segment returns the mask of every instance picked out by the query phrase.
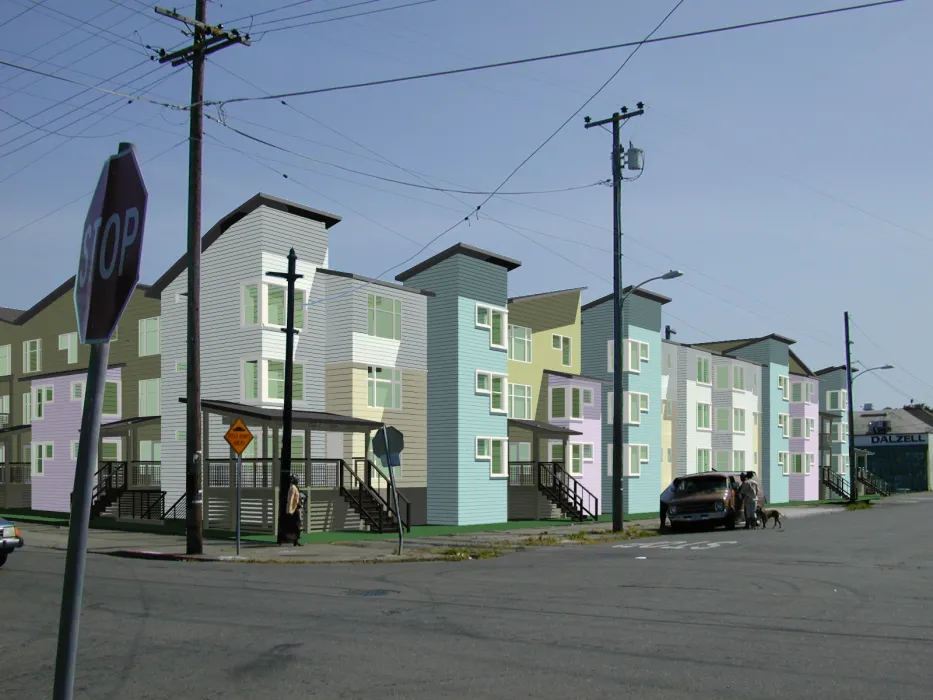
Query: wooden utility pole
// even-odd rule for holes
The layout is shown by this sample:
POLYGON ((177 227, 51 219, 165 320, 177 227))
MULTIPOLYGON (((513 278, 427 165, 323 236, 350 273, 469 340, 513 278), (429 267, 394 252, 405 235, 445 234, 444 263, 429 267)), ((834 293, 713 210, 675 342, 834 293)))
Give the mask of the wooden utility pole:
POLYGON ((849 463, 849 501, 853 503, 858 499, 857 467, 854 441, 855 432, 854 423, 852 385, 852 372, 851 349, 852 342, 850 338, 849 319, 849 314, 847 310, 844 314, 844 321, 846 369, 846 404, 848 432, 847 452, 849 463))
POLYGON ((196 16, 193 20, 174 11, 156 7, 154 12, 191 26, 193 40, 191 45, 170 53, 160 50, 159 63, 171 63, 173 68, 189 62, 192 69, 190 113, 187 260, 187 372, 186 435, 186 512, 187 554, 203 554, 202 495, 200 357, 200 278, 201 256, 201 185, 202 163, 204 61, 206 56, 233 44, 250 44, 248 36, 206 24, 206 12, 207 0, 196 0, 196 16))
POLYGON ((613 369, 612 446, 612 528, 615 533, 623 530, 623 435, 622 428, 624 416, 623 405, 623 342, 622 309, 623 300, 622 289, 622 266, 623 262, 621 216, 622 148, 620 142, 620 122, 644 114, 643 105, 639 102, 637 111, 629 112, 625 106, 609 118, 593 122, 589 117, 585 117, 585 129, 612 123, 612 141, 611 168, 613 184, 613 336, 614 340, 613 369))

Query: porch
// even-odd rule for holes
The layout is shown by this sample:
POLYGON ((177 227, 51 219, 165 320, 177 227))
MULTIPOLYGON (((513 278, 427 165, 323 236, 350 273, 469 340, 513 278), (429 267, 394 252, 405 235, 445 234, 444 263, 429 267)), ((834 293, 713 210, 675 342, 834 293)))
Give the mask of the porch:
POLYGON ((30 440, 31 430, 29 425, 11 426, 0 428, 0 508, 28 509, 32 507, 31 460, 31 444, 30 440))

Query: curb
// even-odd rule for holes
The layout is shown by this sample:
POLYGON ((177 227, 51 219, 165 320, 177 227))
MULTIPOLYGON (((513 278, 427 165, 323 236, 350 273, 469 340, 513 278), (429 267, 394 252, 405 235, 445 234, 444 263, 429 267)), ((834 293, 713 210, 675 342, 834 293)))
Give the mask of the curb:
POLYGON ((377 564, 412 563, 450 561, 458 561, 450 558, 441 556, 421 557, 397 557, 390 559, 330 560, 311 560, 276 558, 260 558, 247 556, 225 555, 191 555, 160 552, 128 550, 115 550, 95 553, 118 558, 135 559, 157 561, 216 563, 252 564, 317 565, 323 564, 334 565, 341 564, 346 565, 377 564))

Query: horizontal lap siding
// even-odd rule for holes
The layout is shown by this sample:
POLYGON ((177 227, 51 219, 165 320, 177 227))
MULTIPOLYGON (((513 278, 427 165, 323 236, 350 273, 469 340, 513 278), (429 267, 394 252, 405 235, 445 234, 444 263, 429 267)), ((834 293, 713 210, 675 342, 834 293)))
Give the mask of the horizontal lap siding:
MULTIPOLYGON (((598 514, 604 510, 604 499, 602 493, 602 475, 603 471, 602 444, 602 383, 549 375, 549 387, 564 387, 567 391, 569 407, 570 391, 573 387, 593 390, 594 405, 589 407, 583 406, 583 420, 563 419, 553 419, 552 423, 581 433, 581 435, 569 435, 569 443, 593 443, 593 461, 582 461, 583 475, 577 480, 599 500, 598 514)), ((564 468, 570 472, 570 456, 566 454, 564 468)))

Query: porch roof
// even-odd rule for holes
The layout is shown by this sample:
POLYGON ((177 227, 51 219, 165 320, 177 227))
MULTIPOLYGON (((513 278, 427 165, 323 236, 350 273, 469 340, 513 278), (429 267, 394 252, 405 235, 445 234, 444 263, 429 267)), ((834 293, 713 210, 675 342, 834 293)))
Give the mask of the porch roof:
POLYGON ((534 432, 560 436, 579 435, 583 433, 565 427, 539 421, 508 418, 508 427, 524 428, 534 432))
POLYGON ((101 425, 100 428, 101 432, 111 432, 120 428, 129 427, 153 421, 159 421, 162 416, 144 416, 140 417, 134 417, 107 423, 101 425))
POLYGON ((9 434, 13 433, 27 430, 31 429, 32 425, 18 425, 16 426, 11 426, 0 428, 0 434, 9 434))
MULTIPOLYGON (((293 427, 303 426, 313 430, 336 432, 366 432, 379 429, 383 426, 382 422, 330 413, 292 410, 293 427)), ((202 409, 221 415, 254 419, 277 423, 282 421, 283 410, 278 408, 270 408, 227 401, 209 400, 202 400, 202 409)), ((182 397, 178 402, 186 404, 186 398, 182 397)))

